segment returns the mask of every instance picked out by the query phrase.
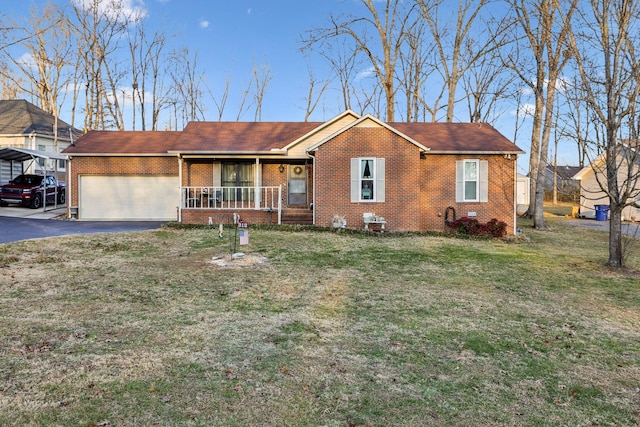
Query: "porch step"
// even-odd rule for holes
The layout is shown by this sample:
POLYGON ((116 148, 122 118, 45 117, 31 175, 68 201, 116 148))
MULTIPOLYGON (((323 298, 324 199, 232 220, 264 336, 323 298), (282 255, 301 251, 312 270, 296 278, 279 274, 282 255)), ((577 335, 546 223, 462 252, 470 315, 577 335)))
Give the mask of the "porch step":
POLYGON ((297 225, 313 225, 313 212, 308 209, 286 209, 282 211, 282 224, 297 225))

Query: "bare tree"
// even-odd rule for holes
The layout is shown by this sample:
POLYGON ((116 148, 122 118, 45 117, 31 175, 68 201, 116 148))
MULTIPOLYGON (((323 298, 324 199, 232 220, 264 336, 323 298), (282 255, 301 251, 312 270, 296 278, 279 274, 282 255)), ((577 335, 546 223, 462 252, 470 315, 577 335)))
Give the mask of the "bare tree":
POLYGON ((514 92, 517 92, 517 86, 514 91, 514 80, 517 78, 512 74, 508 74, 501 68, 496 65, 500 63, 497 51, 491 51, 480 57, 472 64, 462 77, 462 87, 465 93, 470 122, 492 122, 498 117, 502 115, 503 111, 498 111, 505 100, 514 96, 514 92))
POLYGON ((38 103, 42 109, 57 116, 58 105, 62 103, 66 87, 69 80, 68 70, 71 52, 70 36, 66 19, 62 11, 56 5, 47 5, 42 10, 32 9, 28 26, 24 32, 20 31, 14 32, 14 38, 28 53, 17 57, 7 50, 3 54, 20 73, 15 75, 9 68, 4 69, 3 78, 12 81, 19 91, 30 94, 38 103), (23 33, 32 34, 28 36, 23 33))
POLYGON ((385 0, 381 13, 376 6, 377 2, 373 0, 359 0, 367 12, 367 16, 361 17, 339 17, 331 16, 329 27, 310 30, 304 43, 307 48, 316 47, 322 51, 323 43, 335 38, 348 40, 354 44, 354 52, 364 55, 368 62, 371 71, 376 78, 384 93, 385 112, 387 121, 393 121, 395 117, 396 77, 397 67, 404 41, 408 33, 408 29, 416 23, 416 17, 413 11, 415 3, 405 7, 406 3, 400 0, 385 0))
MULTIPOLYGON (((465 73, 478 61, 491 51, 496 49, 504 43, 501 35, 497 32, 487 37, 482 37, 483 32, 476 31, 479 18, 490 0, 462 0, 458 2, 458 6, 453 19, 443 18, 442 14, 450 14, 451 3, 441 0, 435 1, 417 0, 423 16, 427 23, 433 40, 436 60, 434 67, 441 75, 446 91, 446 114, 445 118, 447 122, 453 121, 457 101, 456 97, 459 96, 458 86, 465 73), (450 23, 454 23, 454 28, 450 28, 450 23)), ((484 34, 490 35, 485 30, 484 34)), ((463 93, 462 97, 468 96, 463 93)))
POLYGON ((254 121, 261 121, 262 117, 262 108, 267 88, 272 79, 271 71, 267 64, 261 67, 257 67, 254 65, 252 72, 252 81, 254 89, 253 97, 255 108, 254 121))
POLYGON ((0 99, 15 99, 19 97, 22 92, 21 87, 23 87, 24 83, 23 79, 19 76, 15 76, 12 71, 5 62, 0 62, 0 99))
MULTIPOLYGON (((182 128, 188 121, 195 121, 204 120, 203 93, 201 88, 203 77, 199 70, 197 61, 198 57, 197 51, 193 55, 187 47, 173 50, 169 58, 169 74, 171 78, 172 84, 169 90, 168 95, 174 106, 174 113, 177 121, 177 113, 180 113, 182 128)), ((176 121, 176 130, 178 124, 176 121)))
POLYGON ((590 159, 600 189, 608 196, 610 212, 609 249, 608 267, 624 267, 624 254, 621 227, 623 209, 630 205, 638 206, 640 191, 640 118, 638 111, 640 96, 640 64, 635 52, 640 46, 640 39, 636 30, 640 22, 640 2, 636 0, 590 0, 589 7, 584 10, 574 27, 580 29, 571 39, 571 46, 580 78, 585 105, 600 131, 594 135, 603 137, 591 141, 603 155, 598 159, 590 159))
POLYGON ((17 58, 8 51, 4 51, 5 55, 21 73, 17 75, 3 72, 3 79, 10 79, 13 85, 21 92, 30 94, 39 103, 41 108, 51 114, 54 120, 53 133, 53 150, 58 151, 58 128, 59 110, 65 99, 66 88, 70 80, 70 57, 73 52, 71 48, 69 26, 63 12, 56 5, 47 5, 41 10, 32 8, 27 32, 32 35, 29 37, 18 32, 17 37, 20 45, 26 49, 27 54, 17 58))
POLYGON ((144 24, 139 23, 129 39, 129 48, 131 57, 132 97, 133 108, 132 127, 135 131, 136 125, 136 99, 139 103, 141 124, 142 130, 146 130, 148 120, 146 107, 148 102, 151 104, 151 130, 157 130, 159 114, 166 105, 167 100, 164 91, 162 64, 164 57, 163 51, 168 37, 164 33, 155 32, 149 40, 144 24), (148 100, 147 95, 152 99, 148 100))
POLYGON ((313 113, 327 88, 331 82, 328 79, 323 81, 316 78, 310 65, 307 62, 307 67, 309 83, 309 88, 307 96, 305 98, 305 112, 304 121, 307 122, 313 113), (316 89, 319 85, 319 88, 315 94, 316 89))
POLYGON ((590 135, 593 135, 598 130, 593 126, 594 120, 589 119, 589 112, 585 102, 585 95, 579 81, 579 74, 574 81, 567 81, 565 98, 566 100, 566 107, 563 114, 558 117, 563 123, 565 131, 564 136, 575 142, 578 160, 578 165, 581 169, 588 164, 588 154, 589 146, 588 142, 590 135))
POLYGON ((240 121, 241 117, 248 111, 251 106, 252 105, 247 103, 252 89, 253 81, 249 81, 246 89, 241 92, 240 102, 237 113, 236 117, 236 121, 240 121))
MULTIPOLYGON (((425 83, 435 68, 429 67, 427 62, 428 52, 432 50, 433 44, 428 41, 425 31, 425 22, 419 19, 406 38, 406 48, 401 51, 400 63, 401 71, 399 79, 399 85, 404 94, 405 106, 405 120, 408 122, 419 121, 421 116, 425 117, 424 111, 425 101, 425 83)), ((431 117, 436 117, 434 112, 431 117)))
POLYGON ((357 69, 363 65, 358 57, 356 47, 349 41, 344 39, 332 44, 330 40, 325 40, 322 47, 319 51, 320 55, 324 57, 330 65, 333 71, 334 77, 338 82, 341 101, 343 110, 352 109, 352 100, 355 96, 354 80, 356 79, 357 69))
POLYGON ((216 97, 212 90, 205 84, 205 86, 215 105, 218 113, 217 121, 222 121, 222 120, 227 103, 231 84, 231 77, 226 77, 225 82, 224 89, 220 98, 216 97))
POLYGON ((81 69, 77 77, 77 84, 84 86, 85 115, 84 126, 86 130, 111 128, 124 129, 123 113, 119 98, 123 90, 122 83, 125 77, 130 74, 129 65, 120 59, 129 28, 140 22, 146 16, 142 10, 135 8, 127 8, 125 2, 105 0, 75 0, 71 2, 75 17, 73 22, 76 35, 77 63, 81 69))
POLYGON ((517 25, 523 36, 516 39, 524 41, 525 57, 535 65, 532 70, 527 69, 522 57, 518 55, 509 57, 506 63, 533 91, 535 100, 531 141, 530 166, 531 188, 529 213, 534 217, 534 228, 545 229, 543 210, 544 192, 543 184, 549 149, 549 142, 551 131, 554 125, 555 97, 559 79, 563 70, 569 59, 567 46, 571 31, 571 19, 579 0, 562 1, 558 0, 508 0, 512 7, 517 25))

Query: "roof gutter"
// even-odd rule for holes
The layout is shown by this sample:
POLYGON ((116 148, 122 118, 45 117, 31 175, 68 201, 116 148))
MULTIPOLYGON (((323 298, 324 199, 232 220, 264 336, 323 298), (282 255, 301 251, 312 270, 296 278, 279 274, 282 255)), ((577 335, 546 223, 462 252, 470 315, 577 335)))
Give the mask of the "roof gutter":
POLYGON ((521 150, 505 151, 481 151, 459 150, 431 150, 427 153, 432 154, 440 154, 461 155, 459 154, 468 155, 512 155, 525 154, 525 152, 521 150))
POLYGON ((69 152, 68 155, 76 157, 174 157, 181 155, 178 153, 168 153, 164 152, 160 153, 95 153, 69 152))
MULTIPOLYGON (((55 136, 51 135, 39 134, 34 131, 28 134, 3 134, 2 137, 5 138, 15 138, 19 137, 26 138, 36 138, 53 139, 51 140, 56 139, 55 136)), ((72 142, 72 139, 62 137, 58 136, 56 140, 61 140, 65 141, 72 142)))
POLYGON ((192 156, 215 156, 226 155, 230 156, 247 155, 276 155, 280 156, 288 154, 283 150, 255 151, 190 151, 192 152, 186 151, 169 150, 167 153, 175 155, 179 155, 183 157, 192 156))

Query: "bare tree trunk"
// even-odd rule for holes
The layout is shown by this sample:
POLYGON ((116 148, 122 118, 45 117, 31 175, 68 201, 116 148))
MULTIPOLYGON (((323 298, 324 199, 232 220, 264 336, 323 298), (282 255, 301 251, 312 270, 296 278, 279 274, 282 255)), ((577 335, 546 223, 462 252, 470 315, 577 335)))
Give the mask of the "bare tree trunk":
POLYGON ((591 1, 591 8, 580 15, 583 20, 577 24, 584 31, 571 37, 571 46, 580 77, 585 106, 596 124, 595 135, 600 136, 600 129, 604 130, 603 146, 593 147, 597 155, 605 148, 601 158, 605 162, 590 162, 601 191, 609 198, 609 251, 608 266, 622 267, 624 263, 621 226, 623 209, 627 206, 635 205, 640 193, 639 185, 640 171, 635 165, 640 161, 638 137, 640 133, 640 126, 637 108, 640 97, 640 72, 635 54, 640 43, 640 39, 635 29, 640 23, 640 3, 636 0, 612 0, 605 2, 591 1), (627 140, 620 138, 620 134, 629 135, 627 140))
MULTIPOLYGON (((352 54, 346 57, 347 64, 352 63, 355 55, 364 55, 384 95, 383 100, 386 112, 385 121, 395 121, 395 105, 396 89, 395 85, 397 66, 409 29, 416 23, 416 18, 413 14, 413 5, 404 11, 405 2, 401 0, 388 0, 384 2, 383 12, 379 13, 376 6, 379 2, 372 0, 360 0, 361 4, 367 9, 367 16, 340 21, 331 16, 331 25, 327 28, 315 29, 308 32, 308 38, 304 41, 306 49, 319 48, 325 57, 334 55, 329 51, 330 47, 324 45, 333 39, 348 40, 353 43, 352 54), (374 29, 375 37, 368 38, 367 28, 374 29)), ((376 106, 372 103, 368 101, 375 100, 375 89, 373 94, 365 97, 366 104, 376 106)), ((350 69, 343 64, 336 67, 343 70, 350 69)), ((348 99, 344 104, 351 104, 348 99)))

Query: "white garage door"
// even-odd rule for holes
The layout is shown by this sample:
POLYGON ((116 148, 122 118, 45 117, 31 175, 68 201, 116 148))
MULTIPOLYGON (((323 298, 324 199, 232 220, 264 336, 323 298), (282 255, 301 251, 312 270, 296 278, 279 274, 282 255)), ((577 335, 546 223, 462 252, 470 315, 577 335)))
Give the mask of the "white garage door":
POLYGON ((175 176, 90 176, 80 176, 79 183, 79 218, 85 220, 162 220, 173 221, 177 220, 177 206, 179 202, 179 178, 175 176))

